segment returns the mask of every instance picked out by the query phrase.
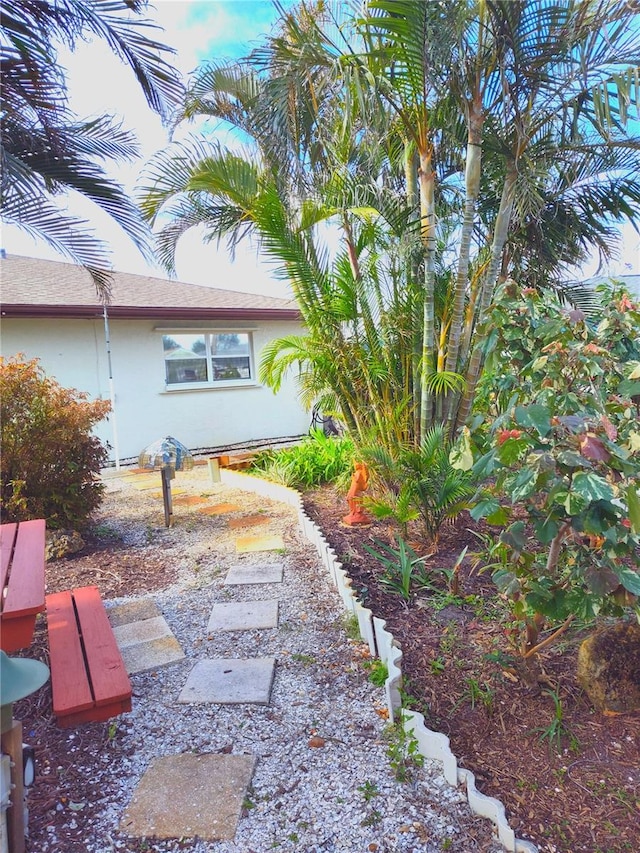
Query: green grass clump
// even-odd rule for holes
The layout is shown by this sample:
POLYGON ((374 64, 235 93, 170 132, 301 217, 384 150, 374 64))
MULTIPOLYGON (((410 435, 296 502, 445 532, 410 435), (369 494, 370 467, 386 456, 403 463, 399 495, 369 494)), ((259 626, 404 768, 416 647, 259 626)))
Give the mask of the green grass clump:
POLYGON ((293 488, 306 489, 336 481, 343 477, 348 481, 353 465, 354 446, 348 437, 325 436, 322 430, 315 429, 296 446, 275 451, 271 450, 259 453, 254 460, 250 470, 266 478, 293 488))

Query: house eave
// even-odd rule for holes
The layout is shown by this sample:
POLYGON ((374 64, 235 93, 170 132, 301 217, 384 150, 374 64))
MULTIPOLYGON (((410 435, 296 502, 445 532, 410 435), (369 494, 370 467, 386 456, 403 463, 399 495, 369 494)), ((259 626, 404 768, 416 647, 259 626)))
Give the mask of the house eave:
MULTIPOLYGON (((192 320, 273 320, 301 321, 301 315, 298 309, 218 308, 126 306, 107 305, 108 316, 112 319, 192 320)), ((104 310, 103 305, 54 305, 8 304, 4 303, 1 308, 1 317, 26 318, 90 319, 103 316, 104 310)))

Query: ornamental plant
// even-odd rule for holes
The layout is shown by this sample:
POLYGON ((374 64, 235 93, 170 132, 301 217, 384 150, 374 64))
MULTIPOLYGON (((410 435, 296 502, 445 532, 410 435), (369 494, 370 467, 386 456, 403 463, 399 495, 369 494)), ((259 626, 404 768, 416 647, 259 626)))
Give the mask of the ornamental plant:
POLYGON ((590 619, 599 613, 622 613, 622 607, 633 606, 640 617, 640 537, 640 432, 638 416, 640 397, 640 313, 628 294, 612 289, 600 322, 590 325, 583 313, 563 306, 554 294, 519 288, 514 282, 506 282, 493 309, 493 347, 488 359, 490 370, 500 377, 493 396, 502 406, 490 432, 491 447, 474 465, 475 474, 489 480, 471 512, 474 519, 486 518, 490 523, 505 525, 502 534, 486 548, 493 580, 514 616, 510 636, 521 655, 528 660, 566 629, 574 618, 590 619), (557 629, 540 642, 540 631, 550 623, 557 629))
POLYGON ((62 387, 41 368, 37 359, 25 360, 21 355, 7 360, 0 358, 0 395, 2 402, 0 481, 0 502, 4 521, 17 521, 45 517, 49 528, 81 527, 100 502, 104 487, 99 481, 99 473, 107 459, 107 451, 96 436, 91 434, 92 427, 106 416, 110 408, 109 401, 89 401, 85 393, 62 387))

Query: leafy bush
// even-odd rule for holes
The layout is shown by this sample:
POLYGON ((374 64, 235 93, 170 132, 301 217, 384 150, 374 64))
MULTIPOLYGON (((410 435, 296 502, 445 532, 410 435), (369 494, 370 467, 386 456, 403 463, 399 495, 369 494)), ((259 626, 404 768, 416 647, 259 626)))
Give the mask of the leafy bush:
POLYGON ((321 429, 314 429, 297 446, 276 451, 266 451, 258 454, 252 465, 252 469, 266 478, 293 488, 309 488, 338 480, 343 477, 347 480, 351 473, 354 450, 352 441, 346 437, 326 436, 321 429))
POLYGON ((90 434, 92 427, 106 416, 111 405, 106 401, 89 402, 85 393, 62 387, 53 379, 46 376, 37 359, 25 361, 21 355, 7 360, 0 358, 0 396, 2 400, 2 455, 0 463, 0 501, 5 522, 45 517, 50 528, 80 527, 101 501, 103 486, 98 480, 99 473, 107 458, 107 451, 96 437, 90 434))
POLYGON ((582 313, 565 309, 554 295, 519 289, 508 283, 493 314, 494 356, 517 369, 517 382, 510 387, 510 402, 492 428, 492 447, 475 465, 476 474, 492 481, 472 511, 473 517, 508 527, 486 550, 494 581, 510 607, 514 620, 513 639, 524 658, 532 657, 541 646, 539 635, 547 620, 567 624, 574 618, 590 619, 601 612, 622 613, 622 605, 633 605, 640 614, 640 434, 638 423, 640 396, 640 362, 628 359, 639 356, 640 312, 626 294, 614 292, 597 328, 590 327, 582 313), (505 495, 517 512, 503 504, 505 495))

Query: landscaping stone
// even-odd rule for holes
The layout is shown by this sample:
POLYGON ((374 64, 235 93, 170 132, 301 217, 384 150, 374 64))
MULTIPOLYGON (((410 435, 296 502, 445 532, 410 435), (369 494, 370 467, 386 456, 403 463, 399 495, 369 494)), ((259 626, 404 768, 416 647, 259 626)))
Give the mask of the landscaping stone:
POLYGON ((165 637, 173 637, 171 630, 163 616, 160 615, 153 618, 138 620, 116 626, 113 627, 113 632, 120 649, 136 644, 165 637))
POLYGON ((234 519, 229 519, 228 524, 229 528, 234 529, 244 528, 269 523, 269 517, 263 514, 256 514, 254 515, 249 515, 234 519))
POLYGON ((279 564, 258 566, 248 565, 236 565, 231 567, 228 572, 225 581, 225 585, 242 585, 276 583, 281 583, 283 579, 283 566, 279 564))
POLYGON ((232 704, 248 703, 265 705, 269 703, 275 668, 275 658, 261 658, 243 659, 224 658, 200 660, 195 664, 177 701, 184 704, 191 703, 209 703, 232 704))
POLYGON ((219 504, 216 504, 212 506, 200 508, 198 511, 204 514, 211 515, 226 514, 241 511, 241 507, 235 504, 229 503, 223 503, 219 504))
POLYGON ((236 549, 237 553, 249 553, 275 550, 284 551, 284 541, 281 535, 263 535, 261 536, 251 536, 239 537, 236 541, 236 549))
POLYGON ((120 650, 128 675, 150 670, 158 669, 183 660, 185 655, 177 639, 171 635, 129 645, 121 648, 120 650))
POLYGON ((140 620, 150 619, 162 614, 156 603, 150 599, 138 599, 119 605, 108 607, 107 612, 110 623, 113 627, 140 620))
POLYGON ((219 603, 213 606, 207 628, 208 632, 219 631, 227 631, 250 630, 268 628, 276 628, 278 624, 278 607, 279 603, 276 599, 275 600, 258 601, 219 603))
POLYGON ((251 755, 183 754, 156 758, 148 768, 134 792, 132 800, 125 812, 120 825, 120 831, 134 837, 177 838, 198 838, 208 841, 232 840, 235 836, 244 798, 255 767, 255 757, 251 755))

